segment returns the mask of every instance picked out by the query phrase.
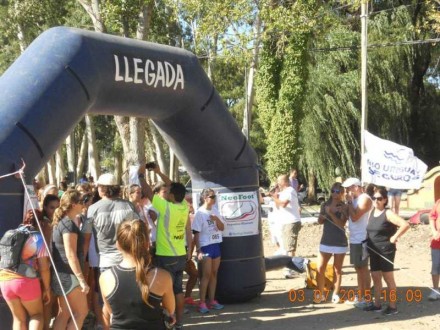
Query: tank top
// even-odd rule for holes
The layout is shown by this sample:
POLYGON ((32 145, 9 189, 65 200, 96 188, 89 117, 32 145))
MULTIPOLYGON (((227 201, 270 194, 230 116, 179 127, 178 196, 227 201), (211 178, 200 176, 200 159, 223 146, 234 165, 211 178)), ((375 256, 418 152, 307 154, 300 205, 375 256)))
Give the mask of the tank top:
POLYGON ((154 195, 152 203, 155 209, 159 211, 159 216, 157 220, 156 245, 156 256, 182 256, 186 255, 186 244, 185 233, 186 225, 189 213, 189 208, 186 202, 177 203, 175 204, 167 201, 161 198, 157 195, 154 195))
MULTIPOLYGON (((136 281, 135 268, 123 268, 118 265, 110 268, 114 276, 116 281, 114 290, 106 297, 112 309, 112 321, 110 329, 123 329, 127 330, 142 329, 165 329, 161 304, 163 298, 150 292, 148 298, 149 306, 143 301, 140 289, 136 281)), ((154 276, 150 284, 150 287, 154 282, 157 271, 157 267, 154 270, 154 276)))
MULTIPOLYGON (((368 221, 369 213, 370 209, 361 216, 357 221, 353 222, 350 216, 349 221, 349 225, 348 223, 350 244, 359 244, 363 242, 366 238, 367 234, 366 233, 366 229, 368 221)), ((357 208, 360 200, 366 198, 371 199, 366 193, 362 193, 359 197, 353 200, 353 208, 357 208)))
POLYGON ((368 246, 372 249, 380 253, 388 253, 392 252, 396 250, 396 246, 390 242, 390 237, 394 235, 397 230, 397 226, 387 220, 386 213, 385 209, 379 216, 375 217, 374 215, 374 211, 371 212, 367 227, 368 241, 368 246))
MULTIPOLYGON (((340 227, 334 223, 330 215, 325 212, 325 208, 326 204, 323 204, 321 208, 321 212, 326 218, 323 224, 323 232, 320 244, 331 246, 344 247, 348 246, 348 242, 346 234, 345 229, 340 227)), ((338 212, 335 214, 337 218, 342 218, 342 213, 338 212)))

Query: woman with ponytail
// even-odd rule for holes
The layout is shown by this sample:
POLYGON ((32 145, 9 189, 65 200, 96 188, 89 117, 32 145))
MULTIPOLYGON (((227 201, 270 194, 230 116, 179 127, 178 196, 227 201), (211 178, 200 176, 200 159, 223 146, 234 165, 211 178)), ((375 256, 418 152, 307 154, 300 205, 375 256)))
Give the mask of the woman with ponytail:
POLYGON ((82 233, 74 221, 77 215, 81 213, 83 206, 81 200, 81 194, 74 190, 68 190, 62 196, 60 202, 60 206, 55 210, 53 220, 53 228, 52 251, 55 267, 59 277, 60 282, 55 274, 52 274, 51 286, 54 293, 58 296, 59 312, 55 320, 53 327, 55 329, 81 329, 85 318, 88 312, 86 296, 89 290, 82 271, 84 262, 84 255, 83 250, 84 238, 82 233), (67 303, 69 304, 75 319, 72 321, 70 312, 67 303), (67 301, 65 300, 64 295, 66 295, 67 301))
POLYGON ((141 219, 122 222, 118 228, 116 245, 123 257, 122 263, 112 267, 101 275, 99 282, 105 306, 109 313, 106 317, 106 325, 113 329, 165 329, 164 311, 169 317, 169 324, 174 324, 175 303, 171 277, 167 271, 161 269, 150 267, 149 240, 146 225, 141 219), (110 325, 110 313, 112 316, 112 320, 110 325))

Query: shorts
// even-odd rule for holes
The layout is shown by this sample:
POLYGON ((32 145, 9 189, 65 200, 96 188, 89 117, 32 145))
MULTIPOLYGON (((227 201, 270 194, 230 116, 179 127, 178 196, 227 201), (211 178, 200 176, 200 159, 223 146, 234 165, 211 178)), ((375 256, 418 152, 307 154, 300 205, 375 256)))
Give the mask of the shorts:
MULTIPOLYGON (((62 288, 64 289, 64 293, 67 295, 71 292, 77 287, 79 286, 79 282, 76 276, 72 274, 64 273, 58 273, 59 277, 61 281, 62 288)), ((53 291, 56 296, 63 296, 63 292, 60 286, 60 284, 58 280, 56 275, 52 272, 51 281, 51 287, 53 291)))
POLYGON ((201 247, 201 252, 203 252, 203 258, 208 258, 215 259, 220 257, 221 255, 220 245, 219 243, 215 243, 205 246, 201 247))
POLYGON ((370 252, 370 271, 372 272, 379 271, 386 272, 390 272, 394 271, 394 263, 395 255, 396 251, 395 250, 391 252, 379 252, 381 253, 375 252, 377 250, 373 250, 371 251, 370 252))
POLYGON ((301 229, 301 222, 299 221, 291 224, 284 224, 282 227, 282 241, 286 252, 295 252, 297 247, 298 237, 299 232, 301 229))
POLYGON ((332 254, 346 254, 347 250, 348 252, 348 247, 346 246, 330 246, 322 244, 320 244, 319 249, 320 252, 332 254))
POLYGON ((183 293, 183 272, 186 266, 186 255, 182 256, 156 256, 157 267, 167 270, 170 274, 172 278, 173 282, 173 291, 175 295, 183 293))
POLYGON ((40 280, 37 278, 30 278, 25 277, 21 278, 13 279, 6 281, 0 282, 0 288, 3 296, 6 301, 17 299, 24 301, 32 301, 41 298, 42 293, 40 284, 40 280))
POLYGON ((400 197, 402 194, 402 190, 398 189, 389 189, 388 193, 388 197, 400 197))
POLYGON ((431 249, 432 265, 431 275, 440 275, 440 249, 431 249))
POLYGON ((363 267, 368 265, 368 257, 364 259, 362 258, 363 252, 362 242, 358 244, 350 244, 350 263, 354 265, 354 267, 363 267))

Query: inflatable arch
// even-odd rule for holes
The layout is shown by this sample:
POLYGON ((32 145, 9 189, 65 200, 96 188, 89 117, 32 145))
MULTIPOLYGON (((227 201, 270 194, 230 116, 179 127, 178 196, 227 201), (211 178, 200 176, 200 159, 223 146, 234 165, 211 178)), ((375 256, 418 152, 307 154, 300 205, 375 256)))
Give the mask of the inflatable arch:
MULTIPOLYGON (((147 117, 151 118, 167 142, 187 169, 192 179, 194 192, 211 186, 226 198, 224 207, 243 204, 240 198, 253 199, 246 210, 236 209, 241 217, 231 217, 232 231, 224 239, 217 291, 223 300, 243 301, 259 295, 265 288, 265 264, 262 245, 260 216, 258 210, 258 182, 257 157, 193 54, 181 49, 125 38, 65 27, 57 27, 47 31, 37 38, 4 74, 0 80, 0 174, 10 173, 21 167, 21 158, 27 163, 25 172, 29 181, 34 177, 86 113, 147 117), (241 224, 249 224, 253 230, 248 231, 238 222, 244 220, 241 224)), ((22 219, 24 191, 20 180, 12 177, 0 180, 0 234, 17 225, 22 219)))

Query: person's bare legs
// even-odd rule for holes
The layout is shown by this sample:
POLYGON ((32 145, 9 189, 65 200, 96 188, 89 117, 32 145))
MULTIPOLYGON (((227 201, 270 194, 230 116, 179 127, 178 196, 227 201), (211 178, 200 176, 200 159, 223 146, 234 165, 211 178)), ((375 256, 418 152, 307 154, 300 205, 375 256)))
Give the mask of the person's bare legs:
POLYGON ((185 272, 188 274, 188 278, 185 289, 185 298, 190 297, 191 297, 192 292, 197 282, 198 278, 198 272, 192 260, 189 260, 185 269, 185 272))
POLYGON ((218 257, 212 260, 211 272, 211 275, 209 279, 209 287, 208 285, 209 290, 208 294, 209 300, 211 303, 215 299, 215 295, 217 283, 217 274, 220 263, 221 258, 219 257, 218 257))
POLYGON ((371 282, 370 275, 368 270, 368 266, 364 266, 360 267, 355 267, 355 268, 357 275, 358 287, 360 299, 365 296, 366 290, 369 290, 371 286, 371 282))
MULTIPOLYGON (((388 296, 386 297, 390 297, 391 292, 394 292, 394 296, 396 296, 397 295, 396 290, 396 285, 394 277, 394 272, 392 271, 388 272, 382 272, 383 277, 387 285, 387 291, 388 296)), ((396 299, 389 299, 389 307, 394 308, 396 308, 396 299)), ((376 289, 375 287, 375 291, 376 293, 376 289)))
POLYGON ((334 267, 335 275, 334 290, 334 294, 339 294, 340 289, 342 281, 342 268, 345 257, 345 253, 343 254, 334 254, 334 267))
POLYGON ((394 213, 399 214, 400 208, 401 196, 394 196, 394 213))
POLYGON ((432 278, 433 288, 438 291, 439 291, 439 287, 440 275, 436 274, 432 274, 432 278))
POLYGON ((205 303, 206 301, 206 296, 208 288, 209 281, 211 276, 212 266, 212 259, 208 257, 207 257, 202 260, 202 279, 201 277, 199 292, 200 290, 200 303, 205 303))
MULTIPOLYGON (((333 254, 323 252, 319 252, 318 260, 317 273, 317 283, 319 296, 320 301, 321 300, 323 296, 324 298, 325 278, 325 273, 327 265, 332 255, 333 254)), ((317 299, 318 295, 314 295, 315 299, 316 297, 317 299)))
POLYGON ((49 330, 50 320, 51 322, 52 316, 53 304, 56 303, 57 303, 53 292, 51 292, 51 299, 49 302, 49 303, 43 305, 43 329, 45 330, 49 330))
POLYGON ((13 330, 28 330, 27 320, 28 314, 30 319, 29 322, 29 330, 43 330, 43 306, 42 302, 41 297, 37 299, 30 301, 22 301, 19 299, 15 299, 6 301, 11 311, 13 318, 13 330))
POLYGON ((184 294, 182 293, 178 293, 180 294, 175 294, 176 308, 176 324, 182 324, 183 320, 184 308, 184 294))
MULTIPOLYGON (((70 306, 77 325, 79 329, 81 329, 88 312, 87 299, 85 294, 81 292, 80 287, 75 287, 67 296, 67 300, 70 306)), ((68 308, 67 303, 64 297, 60 297, 59 300, 60 307, 60 311, 54 323, 54 329, 65 329, 72 330, 76 329, 75 324, 71 318, 70 312, 68 308)))
POLYGON ((381 304, 382 281, 382 272, 380 271, 372 271, 371 274, 372 280, 373 278, 374 290, 374 305, 378 308, 381 304))

